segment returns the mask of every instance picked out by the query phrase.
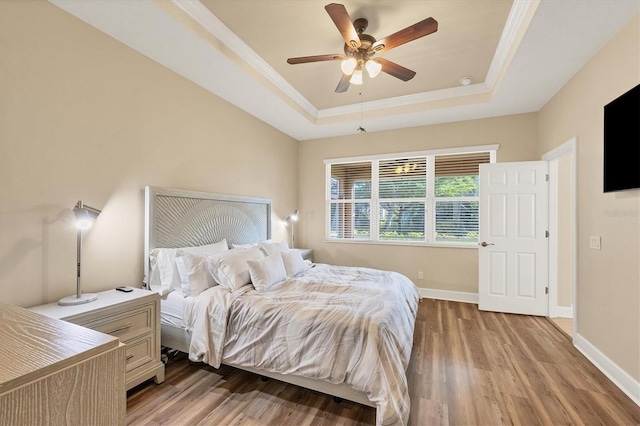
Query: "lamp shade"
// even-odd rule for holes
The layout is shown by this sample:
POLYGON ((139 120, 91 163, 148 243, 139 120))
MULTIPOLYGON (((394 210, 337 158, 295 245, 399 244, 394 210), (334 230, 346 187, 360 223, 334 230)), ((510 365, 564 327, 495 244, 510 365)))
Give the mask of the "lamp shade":
POLYGON ((382 68, 382 65, 378 62, 374 60, 368 60, 365 65, 365 67, 367 71, 370 78, 375 78, 380 72, 382 68))
POLYGON ((358 85, 362 85, 363 83, 363 75, 362 70, 363 69, 359 68, 355 70, 354 71, 349 82, 350 82, 350 84, 358 85))
POLYGON ((344 74, 348 75, 352 75, 357 65, 357 61, 354 57, 343 60, 341 64, 341 69, 344 74))
POLYGON ((96 219, 100 215, 101 211, 92 207, 85 205, 81 200, 78 201, 73 210, 76 220, 76 225, 79 229, 84 230, 89 229, 92 225, 92 219, 96 219))

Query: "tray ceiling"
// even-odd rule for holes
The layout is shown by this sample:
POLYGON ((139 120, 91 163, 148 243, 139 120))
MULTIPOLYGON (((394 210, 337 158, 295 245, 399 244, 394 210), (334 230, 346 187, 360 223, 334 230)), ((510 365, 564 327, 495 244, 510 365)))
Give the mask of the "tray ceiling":
POLYGON ((640 9, 638 0, 423 0, 419 1, 377 0, 343 2, 352 19, 363 17, 370 21, 366 33, 380 39, 432 15, 440 24, 437 32, 393 49, 381 56, 417 72, 413 80, 406 83, 384 74, 340 94, 333 92, 340 78, 340 61, 294 65, 286 64, 287 57, 341 53, 343 39, 323 7, 330 1, 306 0, 140 0, 118 1, 88 0, 48 0, 66 11, 290 136, 301 141, 355 133, 362 123, 368 132, 537 111, 545 105, 557 92, 640 9), (459 81, 463 77, 472 77, 472 84, 462 87, 459 81))

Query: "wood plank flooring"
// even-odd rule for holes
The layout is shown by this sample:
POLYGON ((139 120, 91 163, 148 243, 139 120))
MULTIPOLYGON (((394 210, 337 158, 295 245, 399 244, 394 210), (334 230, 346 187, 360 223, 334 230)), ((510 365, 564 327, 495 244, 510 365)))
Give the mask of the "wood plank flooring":
MULTIPOLYGON (((407 372, 411 402, 410 425, 546 425, 573 424, 640 425, 640 409, 575 349, 566 337, 544 318, 478 311, 477 305, 427 299, 423 299, 418 312, 412 356, 407 372)), ((165 382, 159 386, 150 381, 131 390, 127 396, 127 425, 154 425, 158 424, 187 425, 198 424, 221 425, 375 425, 375 409, 350 402, 335 403, 332 397, 273 380, 265 382, 258 376, 225 366, 217 370, 207 366, 191 364, 184 358, 167 364, 165 382)))

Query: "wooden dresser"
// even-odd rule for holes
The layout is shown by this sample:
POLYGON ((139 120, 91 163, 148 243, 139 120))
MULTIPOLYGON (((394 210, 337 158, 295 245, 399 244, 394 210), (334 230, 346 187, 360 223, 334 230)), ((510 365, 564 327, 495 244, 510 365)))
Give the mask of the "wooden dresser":
POLYGON ((22 308, 0 303, 0 343, 4 360, 0 364, 0 425, 123 425, 125 421, 126 405, 125 378, 125 347, 115 338, 89 329, 34 313, 22 308))
POLYGON ((50 317, 60 319, 111 335, 118 338, 126 347, 126 386, 127 390, 151 378, 157 383, 164 382, 164 365, 160 360, 160 298, 158 294, 147 290, 135 289, 129 293, 122 292, 114 289, 98 293, 98 300, 85 304, 69 306, 61 306, 56 302, 30 308, 31 311, 40 313, 50 317))

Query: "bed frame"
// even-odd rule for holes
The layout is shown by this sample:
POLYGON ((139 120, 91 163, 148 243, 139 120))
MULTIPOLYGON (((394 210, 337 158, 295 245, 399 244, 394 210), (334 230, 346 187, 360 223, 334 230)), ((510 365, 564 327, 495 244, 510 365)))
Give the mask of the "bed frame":
MULTIPOLYGON (((213 244, 225 238, 229 244, 244 244, 256 242, 271 238, 271 201, 267 199, 243 197, 146 186, 145 191, 145 234, 144 257, 144 283, 148 286, 149 266, 149 253, 155 248, 172 248, 213 244)), ((257 368, 238 366, 222 362, 226 365, 310 389, 365 405, 375 407, 365 394, 345 384, 333 384, 329 382, 289 374, 285 375, 262 370, 257 368)), ((191 337, 190 333, 185 329, 161 324, 161 344, 165 347, 188 353, 191 337)))

